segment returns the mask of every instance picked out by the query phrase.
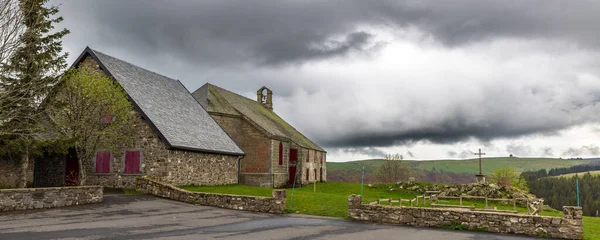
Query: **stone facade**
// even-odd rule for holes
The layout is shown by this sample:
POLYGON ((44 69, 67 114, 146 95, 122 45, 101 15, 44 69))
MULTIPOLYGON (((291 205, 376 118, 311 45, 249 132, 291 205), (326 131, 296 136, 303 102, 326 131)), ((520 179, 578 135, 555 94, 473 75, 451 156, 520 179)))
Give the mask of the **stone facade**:
POLYGON ((283 213, 286 209, 286 194, 285 190, 273 190, 273 194, 271 198, 265 197, 246 196, 223 194, 192 192, 178 188, 172 185, 163 183, 159 181, 153 180, 147 177, 141 177, 137 179, 137 190, 141 192, 148 193, 158 196, 188 203, 202 205, 231 209, 249 211, 271 213, 283 213))
POLYGON ((348 197, 348 215, 351 219, 366 221, 389 224, 397 224, 422 227, 438 227, 449 226, 455 224, 461 224, 471 229, 478 230, 485 230, 489 232, 517 234, 544 237, 568 239, 582 239, 583 232, 582 211, 581 207, 563 207, 564 218, 552 217, 536 216, 502 213, 476 212, 468 210, 429 208, 405 207, 397 207, 377 205, 366 205, 362 204, 362 196, 352 195, 348 197))
POLYGON ((22 189, 6 189, 0 190, 0 211, 22 210, 50 208, 79 205, 93 203, 98 203, 103 201, 103 188, 100 186, 81 186, 77 187, 40 188, 22 189))
POLYGON ((326 153, 316 150, 310 149, 310 158, 307 163, 307 155, 309 150, 287 140, 270 137, 266 132, 251 122, 251 120, 239 115, 230 115, 221 113, 209 112, 217 122, 247 155, 241 160, 240 179, 240 183, 251 186, 272 187, 277 188, 291 186, 289 171, 291 166, 295 166, 297 171, 296 184, 304 185, 318 181, 326 181, 326 153), (290 162, 290 149, 297 149, 298 153, 298 161, 295 163, 290 162), (279 143, 282 143, 283 151, 283 159, 282 164, 279 164, 279 143), (306 180, 306 169, 309 168, 309 180, 306 180), (321 163, 321 153, 324 157, 321 163))
MULTIPOLYGON (((118 152, 111 152, 110 173, 95 173, 95 159, 85 159, 82 164, 87 174, 86 185, 97 185, 114 188, 135 188, 136 178, 140 176, 147 176, 176 185, 221 185, 238 183, 238 156, 191 151, 185 151, 170 149, 151 126, 149 122, 137 112, 136 122, 131 126, 137 134, 134 142, 118 152), (124 165, 125 153, 129 150, 140 150, 140 174, 124 174, 124 165)), ((100 71, 98 64, 90 57, 86 57, 79 66, 100 71)), ((60 168, 55 169, 45 168, 43 175, 56 176, 61 175, 64 180, 64 171, 60 173, 60 168)), ((48 180, 43 184, 51 186, 57 183, 48 180)), ((109 151, 100 146, 98 151, 109 151)))

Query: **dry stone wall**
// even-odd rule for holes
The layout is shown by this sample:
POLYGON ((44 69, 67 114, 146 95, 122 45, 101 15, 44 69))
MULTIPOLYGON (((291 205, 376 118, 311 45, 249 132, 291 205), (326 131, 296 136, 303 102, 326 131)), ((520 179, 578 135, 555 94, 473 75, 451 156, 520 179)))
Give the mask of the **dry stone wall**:
POLYGON ((582 209, 579 207, 563 207, 564 218, 555 217, 535 216, 501 213, 474 212, 467 210, 455 210, 432 208, 402 207, 397 207, 377 205, 366 205, 362 204, 362 196, 352 195, 348 197, 348 215, 351 219, 373 222, 391 224, 397 224, 422 227, 440 227, 461 224, 471 229, 478 230, 485 230, 489 232, 518 234, 534 236, 567 239, 582 239, 583 232, 582 217, 582 209))
POLYGON ((158 196, 188 203, 193 204, 248 211, 272 213, 283 213, 286 208, 286 194, 285 190, 273 190, 273 194, 271 198, 265 197, 245 196, 224 194, 193 192, 178 188, 172 185, 163 183, 146 177, 141 177, 137 179, 137 190, 141 192, 148 193, 158 196))
POLYGON ((64 187, 42 188, 18 189, 4 189, 0 190, 0 211, 22 210, 50 208, 79 205, 83 204, 98 203, 103 201, 103 188, 100 186, 78 186, 76 187, 64 187))

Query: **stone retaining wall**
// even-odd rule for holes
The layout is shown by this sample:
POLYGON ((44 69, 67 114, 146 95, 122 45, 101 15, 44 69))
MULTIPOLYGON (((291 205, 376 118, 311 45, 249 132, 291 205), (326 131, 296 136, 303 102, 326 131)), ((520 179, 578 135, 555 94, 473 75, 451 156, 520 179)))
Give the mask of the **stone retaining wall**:
POLYGON ((0 189, 0 211, 22 210, 50 208, 79 205, 93 203, 98 203, 103 201, 103 188, 100 186, 79 186, 75 187, 64 187, 42 188, 20 189, 0 189))
POLYGON ((283 213, 286 208, 286 194, 285 190, 273 190, 273 197, 265 197, 247 196, 223 194, 194 192, 189 191, 145 177, 141 177, 137 179, 136 190, 141 192, 148 193, 158 196, 192 204, 212 206, 224 208, 248 211, 272 213, 283 213))
POLYGON ((536 216, 502 213, 496 213, 476 212, 458 209, 454 210, 433 208, 401 207, 397 207, 377 205, 366 205, 362 204, 362 196, 352 195, 348 197, 348 216, 353 219, 358 220, 390 224, 397 224, 422 227, 440 227, 461 224, 472 230, 484 230, 489 232, 518 234, 543 237, 570 239, 582 239, 583 232, 582 217, 582 209, 579 207, 563 207, 564 218, 554 217, 536 216))

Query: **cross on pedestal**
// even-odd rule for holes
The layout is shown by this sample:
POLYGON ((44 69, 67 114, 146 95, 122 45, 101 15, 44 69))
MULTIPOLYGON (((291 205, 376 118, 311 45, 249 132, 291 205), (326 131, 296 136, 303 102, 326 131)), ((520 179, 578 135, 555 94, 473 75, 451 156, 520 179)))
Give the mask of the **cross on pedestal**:
POLYGON ((486 154, 481 152, 481 149, 479 149, 478 153, 476 153, 474 154, 479 156, 479 174, 476 175, 476 181, 479 183, 484 183, 486 182, 485 175, 482 174, 482 161, 481 156, 486 154))
POLYGON ((478 153, 476 153, 474 154, 479 156, 479 175, 483 175, 482 172, 482 165, 481 156, 486 154, 484 153, 483 152, 482 154, 481 149, 479 149, 478 153))

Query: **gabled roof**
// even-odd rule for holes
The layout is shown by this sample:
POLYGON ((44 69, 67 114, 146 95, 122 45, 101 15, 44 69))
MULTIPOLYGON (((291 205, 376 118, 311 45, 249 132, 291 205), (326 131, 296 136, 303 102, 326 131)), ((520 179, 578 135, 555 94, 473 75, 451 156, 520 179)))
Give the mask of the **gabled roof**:
POLYGON ((157 132, 169 147, 176 149, 232 155, 243 155, 244 153, 237 145, 192 96, 189 92, 178 80, 172 79, 94 50, 87 47, 74 64, 77 65, 88 56, 92 57, 106 74, 114 78, 126 92, 135 107, 157 132))
POLYGON ((237 94, 208 83, 192 93, 192 94, 205 109, 210 113, 219 113, 223 114, 241 116, 245 117, 264 130, 271 137, 276 137, 290 140, 295 143, 303 147, 320 151, 324 151, 323 149, 306 137, 292 126, 285 121, 274 112, 268 109, 260 103, 256 101, 237 94))

